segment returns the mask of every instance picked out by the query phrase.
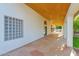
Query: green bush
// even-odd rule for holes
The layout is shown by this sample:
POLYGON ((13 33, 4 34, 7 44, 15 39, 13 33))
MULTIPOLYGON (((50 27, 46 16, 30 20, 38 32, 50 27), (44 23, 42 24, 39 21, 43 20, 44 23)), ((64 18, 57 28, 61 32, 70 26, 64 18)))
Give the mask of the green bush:
MULTIPOLYGON (((78 34, 79 32, 79 16, 77 16, 74 18, 73 26, 74 30, 73 28, 74 31, 74 34, 78 34)), ((73 47, 75 48, 79 48, 79 36, 78 35, 74 35, 73 40, 73 47)))
POLYGON ((76 20, 75 18, 73 24, 74 30, 75 32, 79 32, 79 16, 77 16, 76 20))
POLYGON ((75 36, 73 38, 73 47, 75 48, 79 48, 79 37, 75 36))
POLYGON ((62 29, 62 26, 56 26, 56 29, 62 29))

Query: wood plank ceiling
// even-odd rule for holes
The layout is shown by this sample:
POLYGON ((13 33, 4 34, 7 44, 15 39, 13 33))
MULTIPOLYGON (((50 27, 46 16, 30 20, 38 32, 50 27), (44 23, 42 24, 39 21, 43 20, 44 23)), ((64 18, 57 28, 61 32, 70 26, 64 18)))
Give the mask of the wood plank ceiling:
POLYGON ((53 24, 54 24, 58 25, 56 24, 60 25, 58 24, 63 25, 64 23, 64 19, 67 13, 68 9, 70 5, 70 3, 26 3, 26 5, 27 5, 33 9, 38 13, 49 20, 52 20, 53 24))

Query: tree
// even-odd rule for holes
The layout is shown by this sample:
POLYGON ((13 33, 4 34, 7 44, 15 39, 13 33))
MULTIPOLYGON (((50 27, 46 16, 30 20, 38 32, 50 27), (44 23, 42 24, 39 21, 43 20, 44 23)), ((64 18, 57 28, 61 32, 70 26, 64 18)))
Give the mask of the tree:
POLYGON ((75 16, 77 17, 75 18, 73 24, 74 32, 79 32, 79 16, 75 16))

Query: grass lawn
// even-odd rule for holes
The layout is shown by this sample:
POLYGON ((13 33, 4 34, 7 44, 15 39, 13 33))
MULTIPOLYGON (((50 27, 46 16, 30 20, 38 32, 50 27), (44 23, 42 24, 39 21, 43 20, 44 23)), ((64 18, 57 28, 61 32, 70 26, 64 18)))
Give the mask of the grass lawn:
POLYGON ((79 48, 79 37, 75 36, 73 38, 73 47, 75 48, 79 48))

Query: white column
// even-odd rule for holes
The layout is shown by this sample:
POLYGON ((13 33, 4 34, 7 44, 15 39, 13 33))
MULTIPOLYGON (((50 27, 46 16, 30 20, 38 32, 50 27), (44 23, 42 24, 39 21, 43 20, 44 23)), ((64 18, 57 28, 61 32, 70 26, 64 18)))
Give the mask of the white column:
POLYGON ((69 17, 68 15, 67 22, 67 46, 72 47, 73 47, 73 17, 69 17))

